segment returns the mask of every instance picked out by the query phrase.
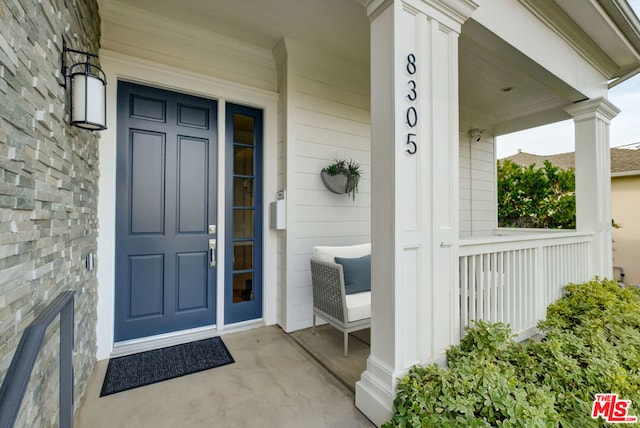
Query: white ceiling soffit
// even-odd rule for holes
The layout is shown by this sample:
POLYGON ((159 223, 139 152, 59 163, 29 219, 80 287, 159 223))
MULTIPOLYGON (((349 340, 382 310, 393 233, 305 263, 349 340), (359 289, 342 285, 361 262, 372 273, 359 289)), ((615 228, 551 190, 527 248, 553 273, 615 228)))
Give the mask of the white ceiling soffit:
POLYGON ((460 122, 461 128, 489 128, 498 135, 562 120, 569 117, 563 108, 573 103, 585 99, 585 95, 574 89, 474 20, 470 19, 463 26, 459 45, 460 122))
POLYGON ((357 1, 333 0, 189 0, 127 0, 122 2, 115 0, 99 0, 101 12, 107 15, 116 8, 133 8, 157 15, 180 23, 185 26, 217 33, 259 47, 272 50, 283 37, 289 37, 315 49, 355 63, 369 65, 369 22, 366 15, 366 10, 357 1))
POLYGON ((522 4, 565 40, 593 66, 609 80, 613 80, 627 77, 630 73, 635 74, 640 70, 640 22, 625 0, 518 0, 522 4))
MULTIPOLYGON (((99 0, 101 12, 106 19, 117 20, 126 14, 157 16, 168 22, 191 29, 217 33, 238 41, 262 48, 272 50, 283 37, 289 37, 319 51, 369 67, 369 24, 363 4, 369 0, 202 0, 195 1, 173 0, 99 0)), ((491 129, 500 134, 560 120, 568 117, 563 108, 586 97, 577 92, 494 34, 471 19, 463 25, 460 41, 460 125, 491 129)), ((166 27, 157 31, 170 31, 166 27)))

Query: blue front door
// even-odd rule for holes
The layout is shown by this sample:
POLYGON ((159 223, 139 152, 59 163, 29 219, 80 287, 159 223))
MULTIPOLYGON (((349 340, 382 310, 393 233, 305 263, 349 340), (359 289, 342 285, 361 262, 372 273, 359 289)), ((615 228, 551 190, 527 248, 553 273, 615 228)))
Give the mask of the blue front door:
POLYGON ((115 339, 120 341, 215 324, 216 267, 214 262, 216 254, 209 245, 215 237, 217 198, 217 105, 215 101, 118 81, 116 235, 115 339))

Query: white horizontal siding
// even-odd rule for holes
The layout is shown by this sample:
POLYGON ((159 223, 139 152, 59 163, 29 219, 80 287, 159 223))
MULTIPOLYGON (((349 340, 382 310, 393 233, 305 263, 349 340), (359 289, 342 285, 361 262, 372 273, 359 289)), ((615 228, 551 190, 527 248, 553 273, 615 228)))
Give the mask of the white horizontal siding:
POLYGON ((460 169, 460 238, 466 238, 472 236, 478 236, 491 235, 496 227, 497 216, 496 195, 497 190, 495 166, 494 139, 490 136, 484 136, 480 142, 472 141, 466 134, 460 133, 460 157, 459 161, 460 169))
POLYGON ((460 209, 459 217, 460 225, 459 234, 461 238, 471 237, 472 233, 471 198, 471 162, 470 139, 465 133, 459 133, 459 192, 459 211, 460 209))
POLYGON ((119 8, 102 14, 102 31, 101 48, 112 51, 225 80, 271 91, 275 90, 277 74, 272 52, 267 49, 262 49, 216 33, 186 26, 173 20, 156 15, 141 12, 135 8, 119 8))
POLYGON ((348 245, 370 241, 370 204, 371 194, 369 86, 369 70, 301 47, 288 40, 284 43, 287 56, 287 147, 286 176, 288 201, 287 246, 286 323, 283 327, 288 331, 309 327, 312 320, 312 298, 309 262, 313 245, 348 245), (346 195, 333 194, 323 186, 320 176, 320 170, 337 158, 353 159, 361 165, 362 175, 355 201, 346 195))

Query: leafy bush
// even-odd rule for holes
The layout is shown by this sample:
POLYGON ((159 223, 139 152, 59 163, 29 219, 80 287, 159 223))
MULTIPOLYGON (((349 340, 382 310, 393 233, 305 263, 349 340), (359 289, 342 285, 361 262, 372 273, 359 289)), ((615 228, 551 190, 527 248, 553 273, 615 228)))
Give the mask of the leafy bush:
POLYGON ((498 192, 498 222, 500 227, 554 228, 575 229, 576 220, 575 189, 575 174, 573 168, 563 170, 547 161, 538 169, 534 163, 527 167, 521 166, 509 160, 497 162, 498 192))
POLYGON ((400 381, 395 401, 396 413, 383 427, 492 427, 576 427, 605 426, 604 421, 590 419, 591 408, 595 393, 616 393, 622 398, 632 400, 630 415, 639 414, 640 394, 640 293, 635 289, 621 289, 616 282, 595 280, 584 284, 566 286, 566 295, 548 308, 547 317, 537 325, 545 335, 542 341, 514 342, 509 326, 478 321, 467 333, 459 346, 452 347, 447 353, 449 369, 445 370, 437 366, 415 367, 400 381))

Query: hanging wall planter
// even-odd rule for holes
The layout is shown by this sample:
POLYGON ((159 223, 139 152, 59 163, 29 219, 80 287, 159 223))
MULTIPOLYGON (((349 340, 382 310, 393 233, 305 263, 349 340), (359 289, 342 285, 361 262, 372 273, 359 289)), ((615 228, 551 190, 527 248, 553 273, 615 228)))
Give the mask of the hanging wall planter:
POLYGON ((321 172, 321 178, 323 182, 327 189, 334 193, 339 194, 343 194, 347 192, 347 187, 348 177, 344 174, 330 175, 326 172, 321 172))
POLYGON ((332 192, 338 194, 349 194, 355 201, 355 195, 358 190, 358 185, 360 178, 360 165, 352 160, 335 160, 337 161, 321 170, 321 178, 326 188, 332 192))

